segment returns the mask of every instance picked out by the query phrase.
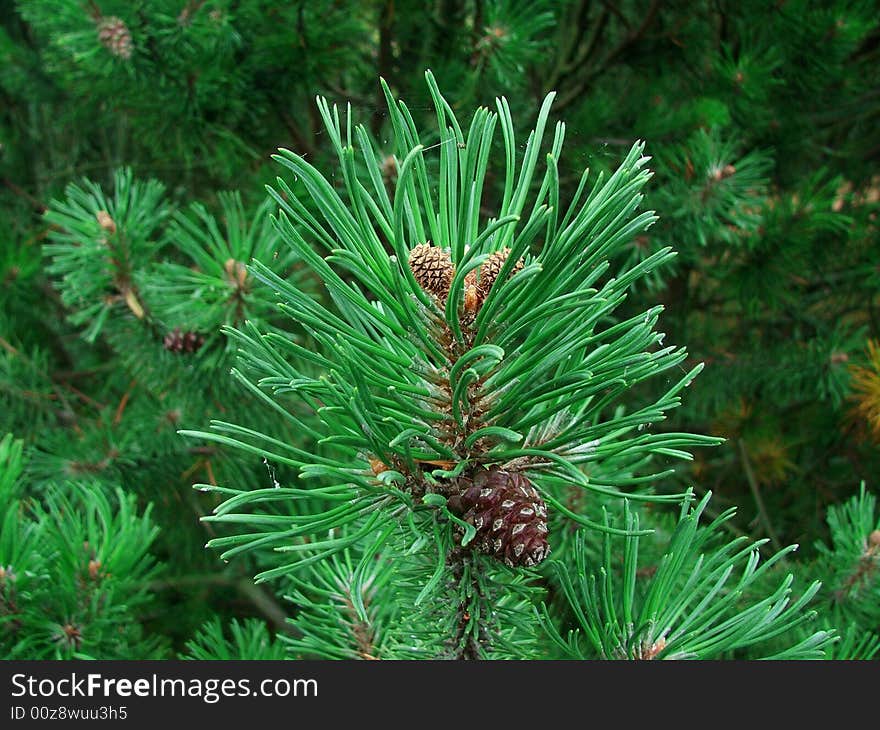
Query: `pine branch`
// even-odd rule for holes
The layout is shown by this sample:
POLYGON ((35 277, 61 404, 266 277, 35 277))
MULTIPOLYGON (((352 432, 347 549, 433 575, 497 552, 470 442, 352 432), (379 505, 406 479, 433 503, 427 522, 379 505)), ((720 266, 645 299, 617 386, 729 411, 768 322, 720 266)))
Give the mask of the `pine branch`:
POLYGON ((612 68, 617 59, 639 42, 657 18, 661 5, 659 0, 652 0, 640 23, 635 29, 625 25, 628 29, 621 40, 596 63, 591 64, 592 70, 584 72, 583 67, 594 53, 598 40, 604 36, 603 31, 611 14, 621 17, 619 10, 603 1, 603 9, 590 40, 573 61, 568 64, 571 71, 558 80, 561 84, 568 78, 576 78, 576 81, 560 94, 556 109, 566 109, 581 98, 598 78, 612 68))

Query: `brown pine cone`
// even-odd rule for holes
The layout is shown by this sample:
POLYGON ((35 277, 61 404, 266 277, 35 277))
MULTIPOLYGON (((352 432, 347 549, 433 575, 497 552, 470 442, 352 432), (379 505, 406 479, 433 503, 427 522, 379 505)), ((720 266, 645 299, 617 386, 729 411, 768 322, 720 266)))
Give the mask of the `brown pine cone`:
MULTIPOLYGON (((480 268, 480 273, 478 287, 481 303, 488 295, 490 290, 501 271, 510 253, 510 248, 504 248, 493 253, 484 261, 480 268)), ((511 269, 508 278, 513 276, 524 268, 524 263, 523 259, 519 259, 511 269)))
POLYGON ((473 476, 459 479, 460 492, 448 500, 448 507, 455 514, 476 528, 476 535, 471 544, 475 549, 490 555, 512 567, 538 565, 549 553, 546 505, 537 490, 523 474, 493 467, 488 469, 479 468, 473 476))
POLYGON ((102 17, 97 23, 98 39, 113 55, 128 60, 132 55, 133 45, 131 34, 129 29, 123 20, 115 16, 102 17))
POLYGON ((182 332, 178 326, 172 331, 167 333, 164 338, 163 345, 167 351, 179 353, 194 353, 204 344, 204 336, 194 331, 182 332))
POLYGON ((454 270, 450 255, 446 250, 424 243, 413 248, 409 257, 409 265, 417 282, 425 291, 435 295, 441 299, 445 299, 451 286, 454 270))

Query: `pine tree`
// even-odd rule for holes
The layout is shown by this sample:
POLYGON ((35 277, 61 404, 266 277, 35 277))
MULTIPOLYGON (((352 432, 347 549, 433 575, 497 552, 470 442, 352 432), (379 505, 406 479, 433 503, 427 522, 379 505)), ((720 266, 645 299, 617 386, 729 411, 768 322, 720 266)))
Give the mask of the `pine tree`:
POLYGON ((132 657, 159 658, 164 652, 165 637, 151 633, 142 619, 151 602, 149 583, 161 569, 150 551, 159 529, 152 521, 149 507, 139 515, 134 497, 119 490, 108 498, 98 484, 85 480, 60 482, 47 488, 40 500, 24 495, 22 443, 7 435, 0 442, 0 639, 5 659, 85 658, 124 659, 132 657))
MULTIPOLYGON (((701 532, 695 529, 708 498, 691 511, 692 494, 664 495, 645 488, 669 476, 651 463, 657 457, 689 458, 685 448, 715 444, 718 440, 662 429, 663 421, 701 368, 689 370, 657 401, 625 410, 618 403, 643 381, 679 365, 687 355, 655 332, 659 307, 626 318, 614 315, 630 285, 672 255, 668 248, 611 276, 608 254, 655 222, 653 212, 638 212, 647 161, 637 143, 614 174, 591 183, 585 171, 574 202, 559 201, 558 178, 566 125, 557 123, 537 197, 529 196, 553 97, 548 95, 517 166, 517 143, 506 99, 497 100, 497 114, 479 108, 466 132, 428 73, 441 138, 429 158, 407 107, 385 88, 397 146, 398 176, 392 196, 375 171, 382 165, 365 129, 321 99, 318 104, 339 157, 344 197, 303 157, 283 149, 276 159, 305 184, 299 197, 281 177, 271 193, 280 207, 277 229, 325 285, 333 306, 323 306, 258 263, 254 274, 276 291, 291 319, 321 347, 316 353, 254 326, 228 331, 239 343, 243 367, 232 372, 279 412, 296 396, 311 414, 322 450, 310 452, 224 420, 213 423, 216 433, 184 432, 298 468, 300 486, 250 490, 201 485, 226 497, 207 520, 244 526, 242 532, 210 541, 226 558, 255 552, 266 565, 256 580, 288 579, 298 586, 297 603, 314 608, 296 623, 304 636, 292 646, 321 656, 490 658, 540 656, 542 624, 557 644, 582 657, 591 655, 562 639, 558 604, 534 611, 548 585, 528 568, 540 567, 556 541, 555 579, 600 657, 717 657, 795 629, 813 614, 803 610, 820 586, 813 582, 790 606, 791 574, 766 596, 745 607, 738 598, 788 553, 779 551, 758 570, 759 548, 743 538, 716 545, 710 559, 699 558, 720 519, 701 532), (614 523, 606 503, 653 500, 684 503, 666 555, 648 584, 640 616, 634 615, 639 530, 635 515, 614 523), (597 599, 593 582, 576 587, 571 575, 588 579, 584 530, 625 537, 622 614, 586 620, 593 610, 616 601, 597 599), (497 215, 484 220, 482 195, 496 125, 504 137, 504 193, 497 215), (737 561, 745 565, 736 591, 724 590, 737 561), (409 564, 406 580, 394 580, 379 571, 409 564), (475 270, 486 297, 466 281, 475 270), (429 163, 440 182, 435 195, 430 183, 429 163), (401 608, 412 605, 420 613, 404 620, 401 608), (601 504, 604 520, 589 519, 601 504), (381 614, 396 603, 393 620, 381 614), (325 597, 335 598, 329 617, 325 597)), ((815 632, 771 657, 819 656, 833 633, 815 632)), ((607 537, 602 571, 611 570, 613 552, 607 537)), ((304 429, 308 424, 288 410, 290 420, 304 429)), ((612 592, 607 573, 601 590, 612 592)))
POLYGON ((671 4, 442 1, 409 8, 393 3, 154 2, 7 0, 0 25, 0 634, 3 652, 18 658, 288 657, 867 658, 877 655, 876 486, 878 389, 876 291, 878 19, 871 3, 723 2, 697 8, 671 4), (123 553, 110 548, 107 535, 119 533, 123 553))

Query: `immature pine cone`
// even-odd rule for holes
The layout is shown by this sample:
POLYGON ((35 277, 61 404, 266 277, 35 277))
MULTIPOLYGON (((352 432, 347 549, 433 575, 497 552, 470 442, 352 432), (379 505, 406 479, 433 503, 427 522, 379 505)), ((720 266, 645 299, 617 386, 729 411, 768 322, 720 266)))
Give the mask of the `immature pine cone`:
POLYGON ((445 299, 451 286, 454 270, 450 255, 447 251, 424 242, 411 250, 409 257, 409 265, 416 280, 425 291, 433 294, 441 299, 445 299))
MULTIPOLYGON (((480 273, 478 285, 479 294, 481 302, 488 296, 490 290, 501 271, 510 253, 510 248, 504 248, 493 253, 484 261, 480 268, 480 273)), ((513 276, 524 268, 524 263, 523 259, 519 259, 511 269, 508 278, 513 276)))
POLYGON ((547 510, 543 499, 525 476, 519 473, 505 471, 495 467, 488 469, 479 469, 472 477, 460 479, 461 491, 447 502, 451 511, 476 528, 476 535, 472 543, 475 549, 490 555, 512 567, 536 565, 549 555, 550 549, 547 539, 547 510))
POLYGON ((178 353, 191 353, 195 352, 201 347, 204 342, 204 337, 199 333, 192 331, 182 332, 178 326, 174 330, 166 334, 164 338, 163 344, 166 350, 178 353))
MULTIPOLYGON (((465 291, 464 302, 466 315, 469 321, 473 320, 487 297, 494 283, 498 277, 510 253, 510 248, 505 248, 492 253, 477 270, 472 270, 465 276, 465 291)), ((508 279, 524 268, 524 261, 520 258, 509 271, 508 279)))
POLYGON ((100 19, 97 24, 98 39, 113 55, 128 60, 132 54, 133 46, 131 34, 126 24, 119 18, 115 16, 107 16, 100 19))

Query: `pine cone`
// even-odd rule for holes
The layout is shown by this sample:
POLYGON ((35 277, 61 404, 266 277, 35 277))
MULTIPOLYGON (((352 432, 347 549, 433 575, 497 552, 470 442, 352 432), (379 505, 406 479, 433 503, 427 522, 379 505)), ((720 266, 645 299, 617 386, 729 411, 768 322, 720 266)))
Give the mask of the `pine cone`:
POLYGON ((451 286, 454 270, 449 252, 428 243, 418 244, 410 253, 409 265, 417 282, 425 291, 433 294, 441 299, 445 299, 451 286))
POLYGON ((547 510, 544 501, 529 480, 520 473, 505 471, 495 467, 488 469, 479 469, 472 478, 460 479, 460 492, 447 502, 451 511, 476 528, 477 532, 472 544, 475 549, 490 555, 512 567, 536 565, 549 555, 550 549, 547 539, 547 510))
POLYGON ((115 16, 106 16, 99 20, 97 26, 99 40, 113 55, 128 60, 132 55, 133 45, 131 34, 126 24, 119 18, 115 16))
MULTIPOLYGON (((488 295, 490 290, 501 271, 510 253, 510 248, 505 248, 492 253, 480 267, 480 275, 478 285, 479 295, 481 304, 488 295)), ((523 259, 519 259, 514 265, 511 270, 508 278, 516 274, 524 268, 524 263, 523 259)))
POLYGON ((166 334, 164 338, 163 344, 166 350, 178 353, 194 353, 204 344, 204 337, 200 334, 194 331, 182 332, 178 326, 174 330, 166 334))

